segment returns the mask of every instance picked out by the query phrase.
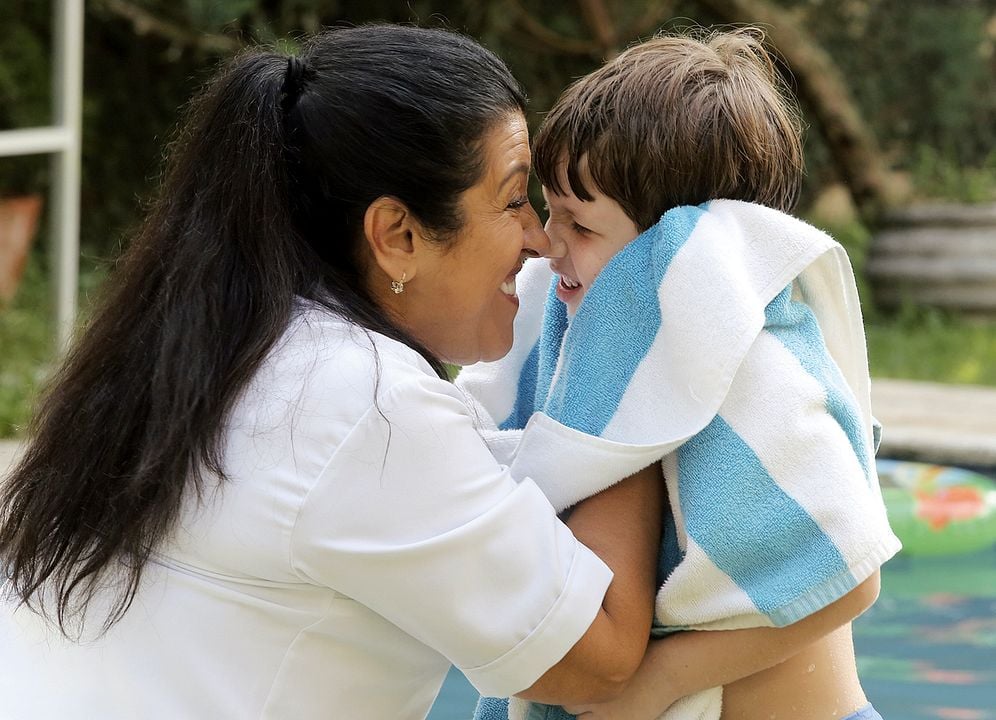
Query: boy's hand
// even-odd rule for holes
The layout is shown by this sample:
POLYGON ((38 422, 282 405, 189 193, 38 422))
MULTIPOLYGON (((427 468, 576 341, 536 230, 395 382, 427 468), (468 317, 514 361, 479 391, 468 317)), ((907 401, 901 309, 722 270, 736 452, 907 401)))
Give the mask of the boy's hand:
POLYGON ((662 713, 658 699, 648 697, 644 694, 627 689, 621 696, 610 702, 594 704, 565 706, 565 710, 577 716, 579 720, 656 720, 662 713))
POLYGON ((666 665, 661 664, 665 657, 665 648, 668 644, 666 638, 652 641, 645 661, 637 671, 627 686, 619 696, 609 702, 571 705, 564 706, 565 710, 575 715, 581 720, 656 720, 675 702, 680 699, 681 694, 671 681, 666 665))

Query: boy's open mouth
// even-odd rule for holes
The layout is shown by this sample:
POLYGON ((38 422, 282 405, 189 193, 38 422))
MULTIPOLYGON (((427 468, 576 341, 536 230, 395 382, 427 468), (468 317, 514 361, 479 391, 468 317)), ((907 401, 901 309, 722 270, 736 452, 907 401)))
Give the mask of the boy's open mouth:
POLYGON ((556 295, 560 301, 572 308, 574 304, 580 301, 585 289, 583 285, 577 281, 565 275, 561 274, 556 289, 556 295))

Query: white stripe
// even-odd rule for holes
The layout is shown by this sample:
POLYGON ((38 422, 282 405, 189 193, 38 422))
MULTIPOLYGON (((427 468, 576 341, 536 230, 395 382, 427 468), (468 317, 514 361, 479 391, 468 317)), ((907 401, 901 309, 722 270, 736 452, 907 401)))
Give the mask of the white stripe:
POLYGON ((672 261, 657 291, 663 320, 645 361, 636 370, 624 394, 618 410, 602 434, 606 438, 632 443, 675 442, 694 435, 714 416, 736 372, 737 365, 764 323, 764 306, 813 260, 836 246, 832 239, 810 226, 764 207, 716 200, 672 261), (723 278, 724 282, 703 287, 703 278, 723 278), (646 423, 647 417, 662 418, 662 423, 646 423), (779 242, 757 241, 773 234, 779 242))
POLYGON ((720 630, 764 626, 771 626, 771 620, 758 612, 748 595, 728 576, 713 565, 703 550, 690 538, 686 538, 686 556, 658 592, 656 599, 656 618, 659 623, 670 626, 694 626, 698 629, 720 630))
POLYGON ((863 470, 843 429, 826 410, 824 387, 805 371, 795 356, 773 335, 763 331, 745 359, 720 413, 733 430, 752 448, 776 483, 812 517, 839 549, 847 565, 852 568, 861 563, 884 538, 890 536, 883 506, 874 490, 870 490, 863 470))
MULTIPOLYGON (((662 313, 662 323, 647 355, 648 360, 639 365, 626 389, 617 412, 605 429, 603 437, 637 443, 681 441, 699 431, 715 414, 732 373, 728 360, 738 354, 730 350, 749 341, 748 337, 763 324, 763 312, 757 308, 745 309, 741 300, 747 291, 745 278, 702 292, 698 279, 716 274, 716 263, 724 263, 712 238, 723 230, 717 227, 716 220, 707 215, 702 217, 692 234, 674 258, 658 289, 658 298, 662 313), (711 334, 698 327, 701 319, 726 315, 723 332, 711 334), (730 305, 745 316, 734 320, 726 310, 730 305), (662 418, 662 424, 648 423, 646 418, 662 418), (731 337, 728 330, 733 326, 741 337, 731 337), (686 315, 686 311, 694 311, 694 318, 686 315)), ((739 273, 741 258, 731 264, 735 278, 739 273)), ((731 242, 730 252, 736 253, 743 243, 731 242)))
POLYGON ((861 409, 863 422, 871 423, 870 382, 867 358, 867 351, 859 299, 852 269, 846 253, 841 246, 837 246, 819 258, 800 275, 796 287, 800 294, 800 299, 812 309, 819 323, 828 351, 849 383, 861 409))

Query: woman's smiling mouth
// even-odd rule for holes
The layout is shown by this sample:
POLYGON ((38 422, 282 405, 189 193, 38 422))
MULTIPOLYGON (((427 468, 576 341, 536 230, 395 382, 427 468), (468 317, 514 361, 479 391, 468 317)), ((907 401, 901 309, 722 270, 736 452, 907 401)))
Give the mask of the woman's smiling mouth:
POLYGON ((503 294, 509 297, 517 298, 516 291, 516 277, 523 267, 527 258, 523 257, 515 268, 500 286, 500 289, 503 294))

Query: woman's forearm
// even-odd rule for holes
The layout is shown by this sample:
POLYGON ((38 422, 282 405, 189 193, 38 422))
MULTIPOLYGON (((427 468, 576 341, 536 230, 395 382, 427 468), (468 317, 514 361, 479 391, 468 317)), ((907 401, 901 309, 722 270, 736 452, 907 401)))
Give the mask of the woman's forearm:
POLYGON ((525 698, 553 704, 606 700, 620 692, 640 664, 646 650, 656 588, 655 571, 660 539, 661 509, 663 505, 663 482, 659 465, 655 464, 575 506, 566 522, 578 539, 597 554, 613 570, 614 576, 603 601, 602 608, 587 632, 563 659, 520 695, 525 698))

